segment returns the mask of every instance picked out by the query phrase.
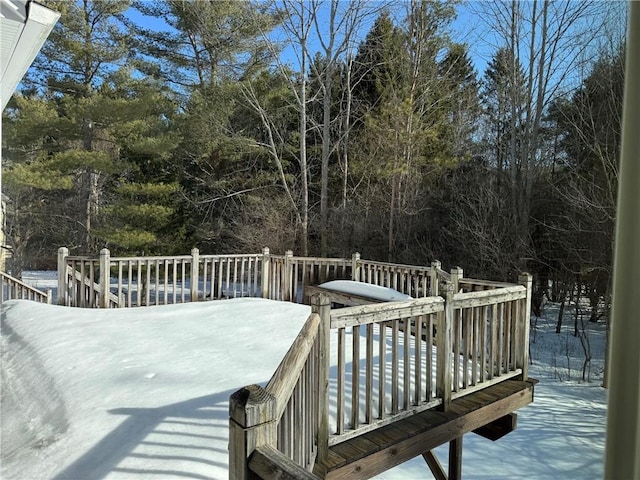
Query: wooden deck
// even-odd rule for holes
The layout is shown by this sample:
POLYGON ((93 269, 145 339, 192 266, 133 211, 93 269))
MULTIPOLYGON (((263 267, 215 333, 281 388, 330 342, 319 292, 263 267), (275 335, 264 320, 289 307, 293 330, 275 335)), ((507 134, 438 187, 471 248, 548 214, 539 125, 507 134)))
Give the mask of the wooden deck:
POLYGON ((468 278, 459 266, 446 273, 436 260, 429 266, 400 265, 361 259, 357 252, 349 258, 295 257, 291 251, 273 256, 266 247, 261 254, 203 255, 195 248, 189 256, 114 258, 103 248, 99 258, 71 257, 63 246, 58 253, 59 274, 58 303, 86 307, 143 306, 248 296, 311 303, 313 312, 266 387, 250 384, 230 396, 229 476, 231 480, 262 478, 369 478, 420 454, 437 480, 461 479, 462 435, 472 431, 494 440, 515 429, 515 411, 533 401, 534 381, 528 379, 528 354, 532 277, 522 272, 516 284, 468 278), (381 300, 318 287, 328 280, 346 280, 363 284, 391 289, 405 295, 400 301, 381 300), (442 468, 432 449, 449 442, 449 469, 442 468))
POLYGON ((452 401, 448 412, 429 410, 412 415, 380 428, 330 447, 327 462, 316 465, 315 474, 323 478, 332 479, 365 479, 381 473, 414 457, 426 453, 443 444, 456 440, 465 434, 479 429, 508 415, 533 401, 535 380, 529 379, 528 381, 508 380, 452 401))
POLYGON ((255 388, 254 400, 233 402, 231 419, 233 452, 230 456, 230 479, 266 478, 289 478, 366 479, 383 472, 421 454, 436 480, 458 480, 462 478, 462 438, 471 431, 495 441, 516 428, 516 410, 532 402, 535 381, 527 377, 531 277, 525 274, 519 278, 521 286, 463 279, 461 271, 452 271, 452 281, 443 283, 442 295, 404 301, 373 303, 365 297, 312 287, 305 290, 318 317, 313 319, 299 339, 305 348, 293 347, 289 353, 297 360, 283 359, 284 368, 272 378, 286 377, 291 388, 255 388), (449 442, 449 465, 445 470, 436 457, 433 449, 449 442), (331 396, 329 392, 329 351, 337 357, 337 367, 331 376, 331 396), (329 343, 329 332, 338 337, 329 343), (280 412, 269 413, 278 405, 280 412), (344 308, 331 308, 339 305, 352 305, 344 308), (329 418, 336 422, 329 428, 329 418))

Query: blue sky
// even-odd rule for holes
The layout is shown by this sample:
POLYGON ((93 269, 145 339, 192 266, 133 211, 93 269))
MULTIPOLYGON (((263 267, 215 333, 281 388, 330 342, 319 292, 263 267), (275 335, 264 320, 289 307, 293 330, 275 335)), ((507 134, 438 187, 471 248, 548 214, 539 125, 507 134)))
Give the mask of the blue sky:
MULTIPOLYGON (((486 66, 494 52, 494 48, 490 46, 493 42, 488 39, 488 30, 484 24, 474 12, 474 5, 479 2, 472 2, 460 5, 457 7, 458 16, 451 25, 452 40, 467 44, 470 56, 479 78, 483 75, 486 66)), ((141 25, 158 30, 166 29, 166 23, 156 18, 144 16, 132 8, 127 11, 127 16, 132 20, 141 25)), ((377 17, 373 17, 366 21, 364 26, 359 33, 359 40, 363 40, 377 17)), ((292 63, 296 62, 294 55, 289 50, 289 54, 285 49, 285 56, 287 61, 292 63)), ((315 50, 321 50, 317 42, 311 41, 312 52, 315 44, 315 50)), ((403 14, 399 12, 396 21, 401 23, 403 14)), ((326 9, 320 11, 320 16, 328 16, 326 9)))

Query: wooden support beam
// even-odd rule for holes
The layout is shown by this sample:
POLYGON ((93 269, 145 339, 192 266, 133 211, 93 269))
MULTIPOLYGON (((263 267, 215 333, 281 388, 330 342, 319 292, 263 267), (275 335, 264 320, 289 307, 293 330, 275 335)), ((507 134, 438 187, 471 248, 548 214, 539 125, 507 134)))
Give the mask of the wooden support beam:
POLYGON ((473 431, 474 433, 490 440, 495 441, 515 430, 517 426, 517 413, 511 413, 502 417, 473 431))
POLYGON ((429 452, 424 452, 422 455, 426 462, 435 479, 436 480, 448 480, 447 475, 444 470, 441 464, 437 458, 432 450, 428 451, 429 452))
POLYGON ((272 446, 264 445, 256 448, 249 461, 249 470, 264 480, 278 479, 283 480, 319 480, 321 478, 306 470, 272 446))
POLYGON ((448 461, 449 465, 449 475, 448 480, 461 480, 462 476, 462 444, 463 436, 453 439, 449 444, 449 457, 448 461))

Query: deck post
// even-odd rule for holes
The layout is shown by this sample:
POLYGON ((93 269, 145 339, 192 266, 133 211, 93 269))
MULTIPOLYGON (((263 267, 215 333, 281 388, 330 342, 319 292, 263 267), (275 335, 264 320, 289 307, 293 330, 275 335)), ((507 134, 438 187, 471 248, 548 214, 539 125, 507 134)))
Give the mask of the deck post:
POLYGON ((58 290, 57 301, 58 305, 67 305, 68 288, 67 283, 67 258, 69 255, 69 250, 65 247, 60 247, 58 250, 57 264, 58 286, 58 290))
POLYGON ((292 301, 292 294, 293 286, 295 281, 293 278, 293 263, 292 259, 293 255, 293 250, 286 250, 284 258, 284 272, 283 285, 281 286, 282 296, 283 301, 292 301))
POLYGON ((458 266, 459 267, 452 268, 450 273, 451 275, 451 282, 453 286, 453 291, 454 293, 458 293, 460 289, 459 285, 460 281, 463 277, 464 273, 462 268, 458 266))
POLYGON ((265 445, 277 446, 276 398, 259 385, 249 385, 232 394, 229 401, 229 480, 248 480, 253 477, 248 467, 249 458, 257 447, 265 445))
POLYGON ((521 342, 519 355, 516 358, 516 368, 522 368, 522 380, 526 381, 528 377, 529 350, 530 321, 532 293, 532 285, 533 279, 531 274, 527 273, 522 273, 518 279, 519 284, 523 285, 527 289, 526 298, 522 301, 520 325, 521 331, 518 337, 521 342))
POLYGON ((439 288, 438 271, 441 267, 441 261, 432 261, 430 271, 430 296, 439 296, 439 288))
POLYGON ((99 269, 100 267, 99 278, 99 308, 109 308, 110 280, 110 251, 104 247, 100 252, 99 269))
POLYGON ((190 292, 190 302, 197 302, 199 295, 199 249, 194 247, 191 251, 192 260, 191 258, 191 265, 190 292))
POLYGON ((437 362, 436 393, 437 397, 442 399, 442 410, 446 412, 449 408, 451 402, 452 386, 452 362, 451 358, 452 348, 452 329, 455 313, 453 301, 454 292, 452 283, 446 282, 443 287, 443 291, 445 298, 445 311, 438 313, 439 319, 436 335, 437 353, 437 362))
POLYGON ((317 442, 318 451, 316 464, 319 468, 315 471, 319 476, 324 476, 324 472, 319 471, 326 463, 328 457, 329 423, 329 382, 330 360, 330 305, 329 296, 325 293, 319 293, 312 296, 311 301, 312 311, 320 316, 319 336, 320 354, 319 352, 318 393, 318 408, 317 429, 318 433, 317 442))
POLYGON ((361 270, 360 257, 360 253, 356 252, 357 253, 352 254, 352 280, 355 281, 360 281, 361 270))
POLYGON ((270 252, 268 247, 264 247, 262 254, 263 255, 262 262, 262 271, 261 280, 262 298, 269 299, 269 294, 270 288, 269 288, 271 280, 270 277, 270 252))
POLYGON ((454 439, 449 443, 449 451, 448 480, 460 480, 462 477, 462 441, 463 437, 461 436, 454 439))

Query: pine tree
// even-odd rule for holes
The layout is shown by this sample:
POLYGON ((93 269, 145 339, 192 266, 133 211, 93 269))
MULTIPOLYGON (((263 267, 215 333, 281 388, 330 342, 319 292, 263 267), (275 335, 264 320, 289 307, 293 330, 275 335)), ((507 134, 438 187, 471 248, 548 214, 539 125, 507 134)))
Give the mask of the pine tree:
MULTIPOLYGON (((108 204, 119 201, 116 186, 129 180, 141 158, 154 162, 161 171, 178 138, 169 133, 169 121, 175 108, 157 84, 135 79, 127 64, 128 52, 127 39, 117 21, 129 2, 98 1, 97 2, 50 2, 50 6, 62 11, 62 17, 29 74, 27 95, 18 98, 7 113, 10 128, 17 132, 7 139, 11 164, 7 174, 11 188, 7 189, 8 196, 18 195, 23 199, 14 211, 13 221, 18 232, 19 225, 31 222, 29 216, 38 216, 52 227, 40 229, 46 234, 49 245, 65 245, 76 251, 89 253, 105 246, 105 233, 118 227, 109 224, 108 204), (38 205, 38 197, 47 199, 38 205)), ((14 243, 26 241, 23 237, 14 239, 14 243)))
POLYGON ((444 82, 439 67, 438 57, 446 51, 448 40, 446 28, 454 13, 450 2, 413 1, 408 7, 405 29, 396 28, 388 15, 381 15, 361 45, 356 58, 356 68, 362 71, 362 80, 354 93, 357 102, 367 112, 353 139, 359 146, 363 173, 376 171, 374 182, 383 181, 380 197, 385 199, 387 216, 385 232, 387 239, 386 258, 391 261, 397 259, 399 253, 407 249, 417 214, 423 207, 424 193, 434 172, 453 161, 447 141, 447 100, 452 93, 444 90, 450 83, 444 82), (369 164, 375 158, 374 170, 369 164))
POLYGON ((518 164, 516 157, 517 145, 522 141, 517 137, 522 130, 522 123, 525 82, 522 68, 518 61, 507 48, 501 48, 495 54, 489 63, 485 75, 483 94, 483 102, 486 120, 485 142, 488 148, 487 156, 491 164, 496 166, 499 178, 508 169, 516 169, 518 164))
POLYGON ((479 87, 475 72, 468 54, 468 46, 461 44, 453 44, 447 49, 447 53, 438 66, 442 84, 442 100, 445 104, 442 108, 446 111, 447 123, 447 142, 450 146, 452 156, 460 160, 470 158, 475 150, 476 136, 479 126, 478 118, 480 114, 479 87))
POLYGON ((254 2, 187 0, 164 0, 156 2, 136 1, 133 6, 143 14, 160 19, 168 26, 160 32, 129 23, 128 27, 135 40, 136 49, 135 64, 140 71, 169 85, 181 105, 181 112, 174 124, 182 139, 172 158, 177 178, 184 193, 185 239, 204 248, 214 248, 219 251, 234 242, 229 225, 238 218, 244 196, 273 182, 272 177, 264 178, 261 161, 256 161, 255 141, 251 138, 243 117, 246 113, 242 91, 244 83, 259 75, 270 52, 263 37, 279 20, 278 14, 268 10, 268 5, 254 2))

